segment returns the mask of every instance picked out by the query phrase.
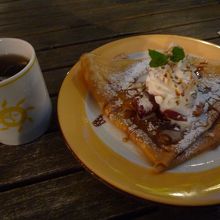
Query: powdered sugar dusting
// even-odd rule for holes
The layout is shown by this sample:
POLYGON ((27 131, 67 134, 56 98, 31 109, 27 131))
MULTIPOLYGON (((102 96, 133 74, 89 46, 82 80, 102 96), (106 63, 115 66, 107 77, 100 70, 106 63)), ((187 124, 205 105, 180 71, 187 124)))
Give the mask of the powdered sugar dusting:
POLYGON ((216 77, 209 78, 211 77, 206 77, 201 80, 199 85, 200 85, 199 91, 197 97, 195 106, 202 103, 204 107, 203 108, 203 112, 200 116, 196 117, 192 115, 190 119, 188 120, 191 122, 191 126, 186 132, 182 140, 177 144, 176 149, 177 153, 181 153, 182 152, 189 147, 192 143, 196 141, 198 137, 209 129, 218 118, 220 113, 220 78, 216 77))
POLYGON ((109 80, 109 84, 106 85, 105 90, 109 92, 111 94, 116 91, 127 90, 129 86, 137 80, 140 76, 145 75, 146 75, 146 69, 148 64, 147 60, 143 60, 134 64, 129 68, 126 71, 118 73, 111 74, 111 76, 107 79, 109 80))

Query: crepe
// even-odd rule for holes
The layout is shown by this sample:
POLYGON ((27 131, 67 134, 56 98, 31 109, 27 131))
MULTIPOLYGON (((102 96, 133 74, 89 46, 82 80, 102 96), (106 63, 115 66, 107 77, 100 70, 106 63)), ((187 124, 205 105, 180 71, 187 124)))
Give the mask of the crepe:
MULTIPOLYGON (((220 127, 219 123, 214 123, 219 119, 220 105, 219 100, 214 101, 212 108, 208 109, 206 113, 206 120, 201 123, 206 122, 206 126, 202 126, 200 121, 195 122, 187 132, 177 131, 171 126, 170 122, 161 118, 157 118, 159 114, 157 109, 153 107, 153 111, 145 117, 142 117, 140 109, 137 110, 135 102, 140 101, 146 94, 144 86, 144 81, 148 62, 145 58, 135 59, 123 58, 108 60, 103 58, 98 55, 91 53, 83 55, 80 60, 80 74, 82 74, 86 85, 89 91, 95 99, 104 115, 117 127, 124 132, 129 139, 134 142, 135 145, 140 148, 156 172, 161 172, 177 165, 205 151, 216 147, 219 143, 219 133, 220 127), (173 128, 167 131, 172 133, 177 139, 169 142, 169 135, 166 135, 167 130, 162 130, 166 133, 161 133, 159 129, 168 126, 173 128), (207 136, 207 130, 212 129, 213 136, 207 136), (158 129, 157 124, 160 124, 158 129)), ((147 97, 151 99, 148 93, 147 97)))

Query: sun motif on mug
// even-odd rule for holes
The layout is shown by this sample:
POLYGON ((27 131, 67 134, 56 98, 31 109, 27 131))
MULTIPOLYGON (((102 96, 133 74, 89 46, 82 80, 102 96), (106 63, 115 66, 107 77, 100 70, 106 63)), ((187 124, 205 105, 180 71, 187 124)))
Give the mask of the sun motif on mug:
POLYGON ((26 108, 23 108, 22 105, 25 101, 25 99, 21 99, 20 102, 19 100, 15 106, 7 106, 7 101, 5 100, 3 100, 1 104, 0 115, 0 131, 7 130, 14 127, 17 128, 18 132, 19 132, 22 130, 24 122, 27 121, 33 122, 31 121, 33 121, 31 117, 28 116, 28 111, 32 110, 34 107, 31 106, 26 108))

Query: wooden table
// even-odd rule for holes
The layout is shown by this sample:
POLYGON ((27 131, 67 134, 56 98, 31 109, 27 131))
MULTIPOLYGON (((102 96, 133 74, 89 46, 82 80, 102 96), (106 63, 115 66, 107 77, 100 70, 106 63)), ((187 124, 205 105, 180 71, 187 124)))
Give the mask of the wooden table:
POLYGON ((195 0, 164 1, 154 0, 60 0, 0 0, 0 29, 1 37, 14 37, 21 38, 30 42, 36 50, 37 54, 53 104, 53 115, 50 128, 44 135, 32 143, 20 146, 0 145, 0 219, 110 219, 165 219, 220 219, 220 206, 200 207, 180 207, 164 205, 149 201, 144 201, 114 190, 105 185, 87 172, 71 154, 66 146, 59 130, 56 112, 57 96, 62 82, 67 72, 82 54, 108 42, 128 36, 153 33, 164 33, 191 36, 220 44, 220 38, 217 33, 220 29, 220 1, 216 0, 205 1, 195 0))

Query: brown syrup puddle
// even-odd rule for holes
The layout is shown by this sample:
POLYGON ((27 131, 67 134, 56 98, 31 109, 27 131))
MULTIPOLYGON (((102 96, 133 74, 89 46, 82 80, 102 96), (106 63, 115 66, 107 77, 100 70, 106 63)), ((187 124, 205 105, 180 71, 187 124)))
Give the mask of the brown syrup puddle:
POLYGON ((100 126, 106 122, 104 118, 103 119, 103 115, 99 115, 92 123, 95 127, 99 127, 100 126))

